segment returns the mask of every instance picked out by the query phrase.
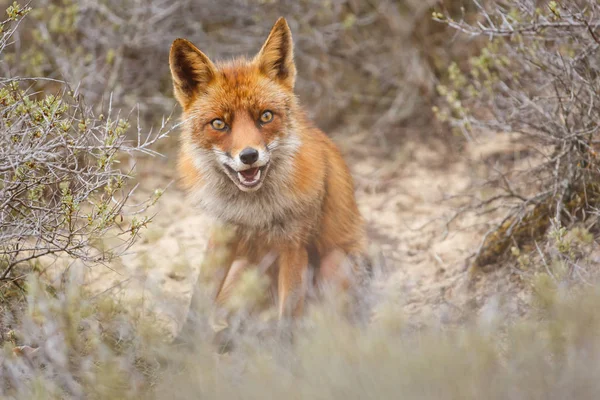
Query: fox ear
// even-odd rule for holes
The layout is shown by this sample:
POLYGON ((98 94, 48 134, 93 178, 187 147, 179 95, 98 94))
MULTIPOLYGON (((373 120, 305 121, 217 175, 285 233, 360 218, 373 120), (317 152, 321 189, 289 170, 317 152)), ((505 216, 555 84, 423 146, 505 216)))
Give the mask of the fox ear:
POLYGON ((171 46, 169 60, 170 68, 173 80, 175 96, 184 109, 188 107, 196 94, 204 91, 208 85, 216 75, 216 68, 209 58, 204 54, 190 42, 184 39, 176 39, 171 46))
POLYGON ((291 90, 293 90, 296 74, 296 70, 293 58, 293 44, 291 32, 285 18, 280 17, 273 26, 269 35, 255 59, 258 64, 261 71, 272 79, 276 80, 291 90))

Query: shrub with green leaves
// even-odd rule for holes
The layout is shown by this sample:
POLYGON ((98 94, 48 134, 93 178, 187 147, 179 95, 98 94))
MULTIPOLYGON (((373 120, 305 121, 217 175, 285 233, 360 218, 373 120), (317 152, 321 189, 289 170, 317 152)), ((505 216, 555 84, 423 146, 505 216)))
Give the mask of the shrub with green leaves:
MULTIPOLYGON (((128 247, 147 220, 143 218, 131 220, 125 216, 142 212, 155 198, 134 207, 127 208, 126 203, 133 189, 129 181, 132 176, 128 161, 136 154, 154 154, 151 146, 169 132, 164 128, 152 135, 142 135, 138 129, 138 141, 126 140, 129 122, 117 114, 109 104, 106 114, 96 115, 85 103, 78 90, 73 90, 65 83, 52 80, 60 89, 54 94, 34 92, 31 88, 40 79, 10 78, 0 80, 0 281, 12 280, 15 265, 35 267, 35 261, 44 256, 69 256, 81 261, 92 263, 104 262, 128 247), (110 236, 120 240, 110 248, 95 245, 110 236)), ((5 32, 1 43, 6 44, 14 30, 29 9, 19 7, 16 3, 8 9, 9 20, 0 25, 5 32)))

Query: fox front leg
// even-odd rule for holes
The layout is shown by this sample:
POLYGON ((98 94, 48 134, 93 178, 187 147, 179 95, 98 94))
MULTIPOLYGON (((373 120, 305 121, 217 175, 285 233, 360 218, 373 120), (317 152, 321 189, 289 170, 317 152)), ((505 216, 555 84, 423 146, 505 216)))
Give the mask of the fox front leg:
MULTIPOLYGON (((221 293, 224 286, 227 282, 227 278, 236 255, 238 243, 236 237, 218 228, 213 228, 211 231, 196 284, 193 287, 192 296, 187 316, 181 329, 174 341, 183 343, 190 342, 197 330, 197 323, 198 317, 201 312, 206 285, 213 286, 216 279, 217 283, 212 299, 216 303, 223 304, 224 297, 221 293)), ((210 319, 214 330, 217 331, 224 329, 227 325, 224 319, 217 315, 214 309, 210 319)))
POLYGON ((216 332, 227 327, 226 318, 224 307, 228 295, 230 291, 227 289, 229 276, 236 256, 239 245, 239 241, 235 233, 224 227, 220 226, 212 227, 200 273, 199 280, 212 286, 216 280, 216 285, 212 296, 215 307, 211 316, 211 324, 216 332))
POLYGON ((302 315, 307 287, 308 257, 308 253, 304 247, 299 246, 284 249, 280 254, 279 261, 278 292, 279 310, 279 319, 281 320, 287 316, 298 317, 302 315))

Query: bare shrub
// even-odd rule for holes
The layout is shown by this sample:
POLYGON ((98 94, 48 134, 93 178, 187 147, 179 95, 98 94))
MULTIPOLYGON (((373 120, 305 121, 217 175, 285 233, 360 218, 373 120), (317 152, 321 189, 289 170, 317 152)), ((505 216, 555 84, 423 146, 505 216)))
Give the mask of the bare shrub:
POLYGON ((534 238, 540 238, 552 223, 556 229, 597 215, 600 193, 598 184, 599 162, 596 152, 599 141, 600 114, 600 5, 595 1, 541 2, 530 0, 520 0, 509 4, 496 1, 483 2, 473 1, 478 10, 477 21, 469 23, 440 13, 433 13, 436 19, 471 37, 487 37, 490 43, 480 54, 461 67, 454 63, 448 70, 449 84, 439 86, 439 92, 445 100, 443 107, 436 110, 441 119, 448 122, 470 141, 483 131, 518 133, 537 161, 525 169, 497 171, 486 186, 503 192, 478 199, 473 206, 480 212, 506 211, 501 219, 487 233, 473 263, 480 266, 496 263, 511 245, 519 246, 534 238))
MULTIPOLYGON (((126 135, 129 125, 126 119, 118 117, 109 103, 106 115, 97 115, 85 104, 79 92, 58 81, 52 81, 62 89, 54 95, 33 92, 30 88, 35 84, 36 79, 0 79, 0 281, 14 279, 14 266, 22 265, 34 266, 37 259, 44 256, 69 256, 84 262, 96 263, 106 261, 129 246, 148 219, 131 217, 144 211, 157 197, 128 208, 126 203, 133 190, 130 183, 132 170, 127 165, 135 153, 155 154, 150 146, 168 134, 164 124, 158 132, 148 135, 138 132, 137 141, 127 140, 126 135), (107 247, 100 243, 112 237, 119 242, 107 247)), ((13 6, 11 20, 3 24, 6 32, 1 43, 6 43, 10 34, 29 9, 13 6)))

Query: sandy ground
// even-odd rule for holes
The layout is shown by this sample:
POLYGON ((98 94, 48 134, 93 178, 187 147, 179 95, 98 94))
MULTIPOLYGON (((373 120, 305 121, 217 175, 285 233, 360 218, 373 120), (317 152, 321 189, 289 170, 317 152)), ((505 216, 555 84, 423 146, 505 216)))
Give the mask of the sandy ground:
MULTIPOLYGON (((368 224, 373 253, 381 256, 389 273, 377 288, 399 299, 399 312, 405 313, 409 320, 417 324, 423 321, 460 321, 474 315, 499 294, 511 300, 509 305, 517 310, 522 291, 516 290, 511 274, 505 270, 470 275, 465 260, 476 248, 484 230, 472 220, 453 225, 448 231, 445 223, 461 204, 460 199, 447 199, 453 195, 467 192, 477 178, 477 166, 482 158, 514 150, 496 139, 492 141, 470 144, 459 154, 450 154, 447 147, 437 143, 405 142, 394 158, 386 157, 346 138, 341 144, 347 154, 356 182, 359 206, 368 224)), ((207 220, 192 209, 182 192, 173 184, 152 210, 158 213, 138 242, 120 260, 109 267, 86 268, 85 285, 95 296, 117 296, 133 311, 165 323, 170 335, 176 334, 186 315, 206 243, 207 220)), ((145 191, 166 185, 176 177, 172 162, 157 162, 142 164, 138 178, 142 185, 138 195, 142 196, 145 191)))

